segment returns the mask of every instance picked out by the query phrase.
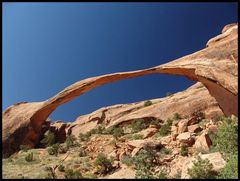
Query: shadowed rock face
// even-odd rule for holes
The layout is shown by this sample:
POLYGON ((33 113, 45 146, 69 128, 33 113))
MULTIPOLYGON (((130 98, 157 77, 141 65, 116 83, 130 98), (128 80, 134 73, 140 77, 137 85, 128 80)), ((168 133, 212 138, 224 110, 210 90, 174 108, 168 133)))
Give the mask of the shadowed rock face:
POLYGON ((215 37, 208 41, 206 48, 195 53, 183 57, 165 64, 157 66, 152 68, 135 71, 116 73, 93 77, 82 80, 71 85, 48 100, 41 102, 25 103, 27 102, 12 105, 3 112, 3 128, 2 132, 3 150, 4 156, 7 156, 16 151, 21 144, 27 144, 33 146, 37 144, 39 140, 39 135, 41 131, 42 125, 50 114, 59 106, 88 91, 98 86, 108 83, 124 79, 155 73, 172 74, 185 76, 192 80, 200 81, 205 85, 209 92, 216 100, 225 115, 237 114, 237 101, 238 89, 237 85, 238 73, 238 49, 237 45, 238 37, 237 33, 238 29, 238 24, 232 24, 224 27, 221 35, 215 37))

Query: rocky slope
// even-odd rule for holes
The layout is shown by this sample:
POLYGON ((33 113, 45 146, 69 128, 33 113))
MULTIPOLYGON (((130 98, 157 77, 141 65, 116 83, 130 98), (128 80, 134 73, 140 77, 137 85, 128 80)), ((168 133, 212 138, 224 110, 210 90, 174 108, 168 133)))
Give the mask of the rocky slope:
MULTIPOLYGON (((49 150, 53 147, 31 149, 27 151, 22 150, 8 158, 3 160, 3 178, 93 178, 146 178, 145 175, 149 178, 157 178, 163 170, 164 175, 158 178, 189 178, 188 168, 192 168, 197 155, 204 159, 208 159, 212 166, 214 171, 220 173, 227 163, 227 159, 224 159, 224 153, 212 149, 214 139, 210 138, 210 131, 216 134, 223 121, 219 119, 207 119, 202 112, 197 112, 191 116, 187 116, 184 118, 180 115, 174 114, 166 120, 160 120, 153 118, 149 120, 139 119, 134 119, 125 124, 120 124, 114 128, 112 132, 105 128, 105 123, 99 123, 95 129, 91 129, 84 134, 80 134, 71 141, 68 138, 65 143, 58 144, 57 155, 49 150), (149 172, 138 168, 145 168, 148 161, 150 162, 149 172), (31 161, 26 159, 30 153, 34 153, 31 161), (105 154, 105 158, 99 159, 101 154, 105 154), (68 171, 72 169, 75 173, 68 171), (60 165, 64 169, 59 169, 60 165), (182 147, 185 147, 185 152, 182 147)), ((51 125, 60 128, 60 122, 51 125)), ((237 119, 232 116, 232 120, 237 124, 237 119)), ((237 177, 235 175, 231 178, 237 177)))
MULTIPOLYGON (((88 78, 75 83, 65 89, 54 96, 45 101, 29 103, 25 102, 12 105, 3 112, 3 128, 2 132, 3 150, 4 156, 8 156, 13 153, 19 150, 19 145, 24 144, 30 145, 32 147, 38 144, 42 131, 43 124, 45 124, 48 117, 57 107, 90 90, 96 87, 110 82, 155 73, 173 74, 185 76, 193 80, 201 82, 207 89, 212 97, 214 97, 219 107, 225 115, 237 115, 237 97, 238 91, 237 82, 238 74, 237 70, 238 66, 238 56, 237 47, 238 33, 238 24, 232 24, 224 27, 221 34, 208 41, 207 47, 195 53, 183 57, 165 64, 142 70, 127 72, 116 73, 94 77, 88 78)), ((108 125, 110 126, 116 124, 124 118, 119 118, 108 125)), ((151 114, 146 112, 146 116, 150 116, 151 114)), ((129 119, 135 115, 129 115, 129 119)), ((152 108, 156 108, 153 104, 152 108)))

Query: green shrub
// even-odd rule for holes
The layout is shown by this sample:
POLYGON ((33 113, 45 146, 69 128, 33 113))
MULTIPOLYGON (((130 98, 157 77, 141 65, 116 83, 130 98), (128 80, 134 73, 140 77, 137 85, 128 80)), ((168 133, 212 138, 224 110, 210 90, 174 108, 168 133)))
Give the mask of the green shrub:
POLYGON ((157 179, 167 179, 167 174, 165 170, 163 169, 162 169, 157 177, 157 179))
POLYGON ((49 155, 53 155, 57 156, 58 155, 59 145, 60 144, 55 144, 51 146, 52 147, 47 148, 47 150, 49 154, 49 155))
POLYGON ((211 150, 214 151, 219 151, 225 156, 235 152, 238 150, 238 128, 237 121, 230 118, 224 117, 222 123, 218 128, 216 135, 210 133, 209 135, 212 142, 212 145, 211 150))
POLYGON ((30 149, 32 148, 28 145, 20 145, 20 150, 21 150, 25 152, 26 152, 30 149))
POLYGON ((136 178, 145 179, 156 179, 154 176, 154 172, 153 174, 152 169, 157 163, 158 165, 157 160, 156 150, 155 150, 151 147, 149 145, 145 145, 143 150, 142 148, 132 159, 135 166, 136 172, 136 178))
POLYGON ((89 139, 91 135, 92 134, 86 133, 87 134, 80 133, 79 136, 80 141, 85 141, 89 140, 89 139))
POLYGON ((154 179, 154 175, 153 174, 148 168, 144 167, 140 168, 136 170, 135 178, 138 179, 154 179))
POLYGON ((194 116, 195 122, 196 123, 197 123, 204 119, 205 118, 204 113, 200 111, 197 111, 193 113, 192 116, 193 118, 194 116))
POLYGON ((73 147, 77 144, 76 143, 75 141, 77 140, 75 136, 71 134, 72 135, 67 135, 65 143, 66 143, 66 145, 68 148, 73 147))
POLYGON ((201 159, 201 157, 199 156, 197 156, 197 160, 193 161, 193 165, 191 169, 188 169, 188 173, 192 179, 212 179, 216 178, 216 174, 213 170, 213 166, 209 161, 208 159, 201 159))
POLYGON ((147 167, 148 170, 151 166, 155 165, 154 164, 154 159, 155 159, 154 155, 150 152, 144 149, 141 149, 138 153, 138 154, 133 157, 133 162, 135 165, 137 170, 139 170, 144 167, 147 167))
POLYGON ((130 140, 136 140, 143 139, 143 135, 139 134, 135 134, 131 136, 130 140))
POLYGON ((50 131, 48 131, 44 134, 44 138, 39 142, 46 146, 47 147, 53 145, 55 142, 55 134, 49 130, 50 131))
POLYGON ((101 125, 97 126, 97 127, 93 129, 88 132, 88 137, 90 134, 90 136, 94 134, 104 134, 105 130, 105 129, 106 128, 101 125))
POLYGON ((25 159, 28 163, 29 162, 33 161, 33 152, 28 153, 25 157, 25 159))
POLYGON ((86 134, 80 133, 78 137, 80 140, 81 141, 88 141, 91 136, 91 135, 96 134, 112 134, 112 129, 107 129, 106 131, 105 127, 104 127, 100 125, 98 127, 87 132, 86 134))
POLYGON ((159 151, 164 154, 168 154, 172 153, 172 150, 171 150, 167 148, 164 147, 159 151))
POLYGON ((160 135, 158 136, 164 136, 168 135, 171 131, 171 125, 167 124, 163 124, 159 130, 158 134, 160 135))
POLYGON ((152 102, 149 100, 144 102, 144 107, 146 107, 152 105, 152 102))
POLYGON ((84 149, 80 149, 79 152, 79 157, 83 157, 87 156, 87 154, 85 150, 84 149))
POLYGON ((173 116, 174 121, 175 120, 177 120, 181 119, 181 117, 179 113, 175 113, 173 116))
POLYGON ((67 153, 67 152, 69 148, 65 145, 59 145, 58 153, 62 154, 67 153))
POLYGON ((188 154, 188 147, 185 145, 181 145, 180 155, 181 154, 183 156, 187 156, 188 154))
POLYGON ((105 127, 104 127, 100 125, 101 126, 98 126, 95 130, 95 134, 103 134, 105 130, 105 127))
POLYGON ((135 133, 147 128, 148 126, 145 121, 144 119, 136 119, 136 121, 135 119, 131 125, 132 133, 135 133))
POLYGON ((152 119, 150 123, 150 125, 154 125, 158 128, 160 128, 161 127, 160 120, 156 119, 152 119))
POLYGON ((132 157, 128 155, 124 155, 121 160, 122 163, 128 165, 126 166, 130 166, 134 164, 133 161, 132 157))
POLYGON ((64 172, 65 170, 65 168, 62 164, 58 166, 58 170, 61 172, 64 172))
POLYGON ((94 163, 97 167, 98 169, 98 173, 102 174, 106 174, 112 171, 113 169, 113 167, 110 159, 108 159, 106 155, 102 153, 99 153, 94 163))
POLYGON ((116 127, 111 127, 106 129, 105 129, 101 132, 104 134, 113 134, 113 129, 116 127))
POLYGON ((90 179, 93 178, 91 179, 96 179, 97 177, 97 176, 90 172, 87 172, 84 176, 84 178, 90 179))
POLYGON ((116 138, 120 137, 124 135, 124 130, 120 127, 115 127, 114 129, 113 127, 113 132, 112 133, 114 137, 115 138, 116 138))
POLYGON ((222 170, 221 169, 217 178, 220 179, 237 179, 238 177, 238 153, 234 153, 236 154, 231 155, 225 166, 222 170))
POLYGON ((66 170, 64 175, 66 179, 77 179, 82 178, 82 175, 79 170, 75 170, 75 171, 71 169, 67 169, 69 170, 66 170))

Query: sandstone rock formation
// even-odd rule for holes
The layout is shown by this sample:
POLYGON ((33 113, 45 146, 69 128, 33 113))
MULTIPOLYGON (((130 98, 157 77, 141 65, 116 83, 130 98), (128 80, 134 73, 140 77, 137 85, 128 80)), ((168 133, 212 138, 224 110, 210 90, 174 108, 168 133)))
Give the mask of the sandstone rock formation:
POLYGON ((179 113, 182 117, 187 116, 192 114, 196 111, 200 111, 203 112, 206 118, 210 118, 219 115, 223 114, 216 101, 213 97, 210 96, 207 90, 201 83, 197 83, 192 86, 186 90, 175 94, 173 96, 169 97, 155 99, 151 99, 152 105, 144 107, 144 101, 128 104, 121 104, 102 108, 90 114, 84 115, 77 118, 75 122, 71 123, 72 127, 72 133, 77 136, 81 133, 86 133, 91 129, 96 127, 100 119, 102 120, 101 123, 105 124, 107 128, 115 125, 122 124, 131 120, 142 118, 146 120, 152 118, 156 118, 160 120, 165 120, 173 116, 174 113, 179 113), (100 118, 104 117, 104 119, 100 118))
MULTIPOLYGON (((23 144, 27 144, 33 147, 38 143, 43 123, 45 122, 48 117, 57 107, 90 90, 98 86, 115 81, 155 73, 172 74, 185 76, 192 80, 199 81, 207 88, 209 92, 215 99, 211 98, 209 100, 213 103, 216 98, 217 104, 215 101, 215 110, 218 109, 218 104, 226 116, 227 115, 237 115, 237 99, 238 89, 237 85, 238 71, 237 73, 238 65, 237 41, 238 39, 237 33, 238 29, 238 24, 235 24, 224 27, 222 34, 208 41, 206 48, 195 53, 183 57, 165 64, 150 68, 136 71, 116 73, 88 78, 75 83, 66 88, 54 96, 45 101, 29 103, 25 102, 15 104, 6 109, 3 113, 3 131, 2 129, 3 152, 4 156, 7 156, 19 149, 19 145, 23 144)), ((153 103, 153 106, 145 108, 145 114, 140 117, 148 117, 152 109, 158 109, 153 103)), ((106 113, 102 112, 100 117, 97 116, 97 121, 102 121, 106 113)), ((119 117, 119 119, 113 123, 109 123, 109 126, 121 122, 123 118, 119 117)), ((134 118, 134 115, 130 115, 131 119, 134 118)), ((171 107, 178 106, 178 103, 171 107)), ((205 98, 199 97, 198 99, 203 99, 205 98)), ((197 98, 194 102, 198 102, 197 98)), ((123 110, 120 111, 124 114, 123 110)), ((193 105, 189 105, 191 108, 193 105)))

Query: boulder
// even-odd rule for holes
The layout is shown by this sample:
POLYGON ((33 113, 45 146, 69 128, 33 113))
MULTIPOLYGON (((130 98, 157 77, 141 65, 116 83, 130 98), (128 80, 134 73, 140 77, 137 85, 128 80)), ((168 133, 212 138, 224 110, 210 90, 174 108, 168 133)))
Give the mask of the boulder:
POLYGON ((194 139, 192 134, 188 132, 184 132, 186 133, 182 133, 177 136, 176 140, 180 142, 182 144, 187 144, 188 146, 192 146, 194 142, 194 139))
POLYGON ((187 119, 182 119, 184 120, 180 120, 178 124, 178 134, 182 133, 187 131, 187 127, 188 121, 187 119))
POLYGON ((207 129, 209 131, 215 134, 217 133, 217 126, 215 125, 209 125, 207 129))
POLYGON ((178 134, 178 127, 176 126, 171 126, 171 136, 173 141, 175 141, 178 134))
POLYGON ((193 147, 195 151, 201 151, 203 153, 208 153, 210 149, 210 147, 212 143, 207 133, 205 132, 203 133, 197 138, 193 147))
POLYGON ((188 126, 187 130, 188 128, 188 132, 192 133, 196 133, 202 130, 200 126, 197 124, 193 124, 195 125, 188 126))
POLYGON ((158 130, 157 128, 149 128, 145 129, 139 132, 138 134, 142 135, 143 137, 143 139, 153 136, 158 130))

